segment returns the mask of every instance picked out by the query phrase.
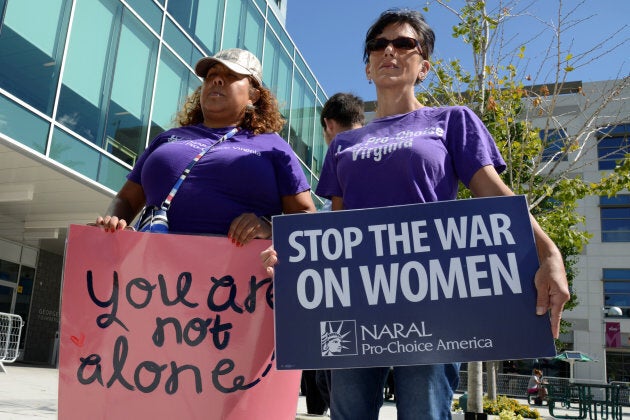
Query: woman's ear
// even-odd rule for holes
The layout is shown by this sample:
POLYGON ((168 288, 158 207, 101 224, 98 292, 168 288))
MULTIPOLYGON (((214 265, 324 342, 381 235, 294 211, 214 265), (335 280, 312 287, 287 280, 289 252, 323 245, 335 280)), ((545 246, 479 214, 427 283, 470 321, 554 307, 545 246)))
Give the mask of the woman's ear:
POLYGON ((431 67, 430 62, 427 60, 423 60, 421 64, 421 67, 418 74, 418 79, 420 82, 425 80, 431 67))
POLYGON ((251 101, 252 101, 252 104, 254 104, 260 99, 261 95, 259 88, 251 87, 249 96, 251 101))
POLYGON ((372 79, 370 73, 369 62, 368 62, 365 67, 365 71, 367 79, 367 80, 371 82, 372 79))

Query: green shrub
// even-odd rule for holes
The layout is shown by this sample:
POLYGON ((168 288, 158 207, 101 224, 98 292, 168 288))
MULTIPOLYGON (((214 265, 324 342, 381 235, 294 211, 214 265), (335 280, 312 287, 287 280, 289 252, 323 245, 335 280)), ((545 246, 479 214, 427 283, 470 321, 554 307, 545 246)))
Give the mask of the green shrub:
MULTIPOLYGON (((509 398, 505 396, 498 396, 496 401, 493 401, 484 396, 483 403, 483 411, 487 414, 499 416, 499 420, 541 419, 540 414, 537 409, 532 409, 527 405, 520 404, 517 400, 509 398)), ((461 411, 458 398, 453 403, 452 407, 453 411, 461 411)))

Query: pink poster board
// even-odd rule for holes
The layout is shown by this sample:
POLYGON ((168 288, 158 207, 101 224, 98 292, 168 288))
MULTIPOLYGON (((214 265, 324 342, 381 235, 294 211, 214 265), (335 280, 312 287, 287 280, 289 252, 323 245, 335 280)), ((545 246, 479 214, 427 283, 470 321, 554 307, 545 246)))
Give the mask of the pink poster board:
POLYGON ((271 280, 262 269, 258 255, 271 241, 257 240, 239 249, 223 237, 152 234, 123 231, 112 234, 95 227, 72 225, 69 231, 65 260, 62 301, 59 374, 59 418, 64 420, 81 419, 221 419, 238 420, 295 418, 300 378, 300 371, 276 371, 274 359, 273 314, 273 292, 271 280))

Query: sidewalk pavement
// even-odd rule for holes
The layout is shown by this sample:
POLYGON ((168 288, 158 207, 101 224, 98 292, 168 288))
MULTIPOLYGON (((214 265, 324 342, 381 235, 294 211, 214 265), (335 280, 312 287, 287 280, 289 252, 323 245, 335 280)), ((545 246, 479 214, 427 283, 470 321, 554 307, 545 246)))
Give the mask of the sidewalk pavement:
MULTIPOLYGON (((33 365, 15 363, 4 365, 8 373, 0 373, 0 419, 8 420, 57 419, 57 411, 58 369, 33 365)), ((329 416, 316 416, 307 414, 305 398, 300 395, 296 411, 296 420, 328 420, 329 416)), ((396 420, 395 402, 386 401, 380 411, 379 420, 396 420)), ((549 415, 546 405, 536 407, 544 420, 555 419, 549 415)), ((630 419, 630 408, 623 406, 623 419, 630 419)), ((464 420, 464 413, 453 413, 453 420, 464 420)), ((519 403, 527 405, 526 399, 519 399, 519 403)), ((499 416, 489 416, 490 419, 496 420, 499 416)), ((288 420, 286 419, 274 419, 270 416, 269 420, 288 420)), ((458 399, 461 394, 456 394, 454 399, 458 399)))

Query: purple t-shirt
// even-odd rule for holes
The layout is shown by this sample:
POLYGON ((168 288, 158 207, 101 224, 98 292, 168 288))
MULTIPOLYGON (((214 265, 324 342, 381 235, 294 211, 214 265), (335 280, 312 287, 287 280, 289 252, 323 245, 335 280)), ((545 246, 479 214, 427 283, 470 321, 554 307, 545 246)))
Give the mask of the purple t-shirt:
POLYGON ((493 139, 479 118, 469 108, 458 106, 436 108, 424 107, 406 114, 396 115, 373 120, 363 128, 340 133, 333 140, 326 155, 316 193, 320 196, 328 198, 335 196, 343 197, 344 209, 379 207, 456 199, 460 179, 467 187, 473 175, 483 166, 492 165, 501 173, 506 166, 493 139))
MULTIPOLYGON (((170 231, 184 233, 227 234, 230 224, 237 216, 247 212, 262 216, 282 214, 281 197, 309 190, 310 188, 299 162, 289 144, 275 133, 256 135, 244 130, 211 149, 198 161, 182 184, 173 200, 168 213, 170 231)), ((160 205, 186 167, 203 148, 216 142, 232 128, 213 129, 200 125, 173 128, 158 135, 140 157, 127 178, 142 185, 146 198, 147 205, 160 205)))

